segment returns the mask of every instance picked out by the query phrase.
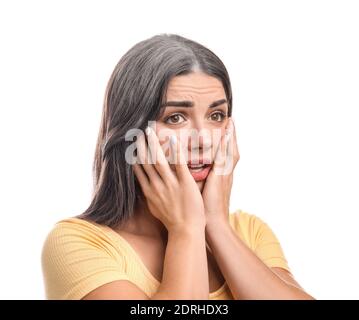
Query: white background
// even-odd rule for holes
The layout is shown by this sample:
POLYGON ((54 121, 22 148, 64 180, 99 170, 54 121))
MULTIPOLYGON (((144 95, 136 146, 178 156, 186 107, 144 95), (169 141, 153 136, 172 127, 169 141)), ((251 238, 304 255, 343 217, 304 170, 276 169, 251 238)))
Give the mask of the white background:
POLYGON ((206 45, 223 60, 231 76, 234 98, 234 113, 241 157, 236 172, 232 195, 232 210, 240 208, 265 220, 278 236, 295 277, 310 294, 319 299, 358 299, 359 189, 358 115, 359 101, 359 1, 182 1, 2 1, 0 5, 0 137, 1 141, 0 188, 1 231, 0 299, 44 299, 40 257, 42 244, 47 233, 59 219, 77 215, 89 205, 92 182, 91 169, 106 83, 117 61, 135 43, 159 33, 177 33, 206 45))

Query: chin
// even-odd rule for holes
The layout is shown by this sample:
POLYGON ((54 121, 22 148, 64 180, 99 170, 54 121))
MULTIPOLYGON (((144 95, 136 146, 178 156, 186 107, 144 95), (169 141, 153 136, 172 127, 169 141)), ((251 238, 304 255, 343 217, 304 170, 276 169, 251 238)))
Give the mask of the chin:
POLYGON ((203 191, 204 183, 205 185, 205 180, 201 181, 196 181, 196 183, 198 187, 201 192, 203 191))

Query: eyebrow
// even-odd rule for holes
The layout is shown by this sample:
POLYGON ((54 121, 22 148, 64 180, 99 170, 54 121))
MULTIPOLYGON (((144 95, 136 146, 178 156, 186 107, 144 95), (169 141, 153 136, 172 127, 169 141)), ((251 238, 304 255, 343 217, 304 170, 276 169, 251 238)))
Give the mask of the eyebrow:
MULTIPOLYGON (((166 107, 170 106, 173 107, 193 107, 194 105, 195 104, 191 101, 186 100, 184 101, 168 101, 163 104, 162 107, 166 107)), ((228 102, 227 101, 226 99, 222 99, 220 100, 215 101, 209 105, 209 108, 213 108, 223 104, 228 102)))

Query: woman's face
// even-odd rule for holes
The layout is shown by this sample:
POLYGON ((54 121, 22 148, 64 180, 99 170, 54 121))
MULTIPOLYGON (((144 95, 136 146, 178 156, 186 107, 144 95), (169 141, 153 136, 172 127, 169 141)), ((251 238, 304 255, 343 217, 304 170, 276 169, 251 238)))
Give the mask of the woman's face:
MULTIPOLYGON (((164 152, 168 157, 168 140, 162 140, 160 132, 170 132, 177 136, 177 141, 180 141, 186 158, 189 169, 199 188, 202 191, 204 184, 214 158, 221 136, 225 133, 225 129, 228 119, 228 106, 224 89, 221 81, 216 78, 200 72, 194 72, 189 74, 174 77, 169 83, 167 90, 165 109, 162 115, 156 122, 156 132, 159 137, 164 152), (194 168, 195 164, 202 166, 202 168, 194 168)), ((170 164, 172 170, 175 170, 173 164, 170 164)))

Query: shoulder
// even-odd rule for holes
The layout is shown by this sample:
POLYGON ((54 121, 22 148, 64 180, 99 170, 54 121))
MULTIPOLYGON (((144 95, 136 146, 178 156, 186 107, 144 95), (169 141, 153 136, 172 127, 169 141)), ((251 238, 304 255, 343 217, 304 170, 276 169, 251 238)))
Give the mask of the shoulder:
POLYGON ((277 241, 276 237, 273 231, 267 223, 263 219, 256 215, 240 209, 230 214, 230 222, 232 226, 239 236, 246 242, 248 246, 254 250, 256 250, 261 243, 266 240, 270 241, 273 240, 277 241))
POLYGON ((267 225, 261 218, 256 215, 240 209, 239 209, 230 214, 230 223, 237 233, 238 233, 250 244, 252 244, 253 240, 260 231, 267 225))
POLYGON ((253 214, 241 210, 237 210, 230 218, 231 224, 235 231, 242 239, 257 255, 264 262, 271 267, 279 267, 290 270, 281 245, 276 235, 272 229, 264 220, 253 214))
POLYGON ((87 246, 94 247, 101 249, 110 248, 115 246, 114 239, 112 239, 107 231, 107 227, 103 226, 74 217, 75 218, 67 218, 57 222, 48 233, 43 246, 43 252, 47 249, 59 250, 62 248, 87 246))
POLYGON ((42 250, 41 261, 47 299, 78 299, 95 288, 101 285, 115 280, 128 279, 127 272, 127 265, 126 252, 107 231, 106 227, 85 221, 78 218, 67 218, 56 223, 48 234, 44 242, 42 250))

